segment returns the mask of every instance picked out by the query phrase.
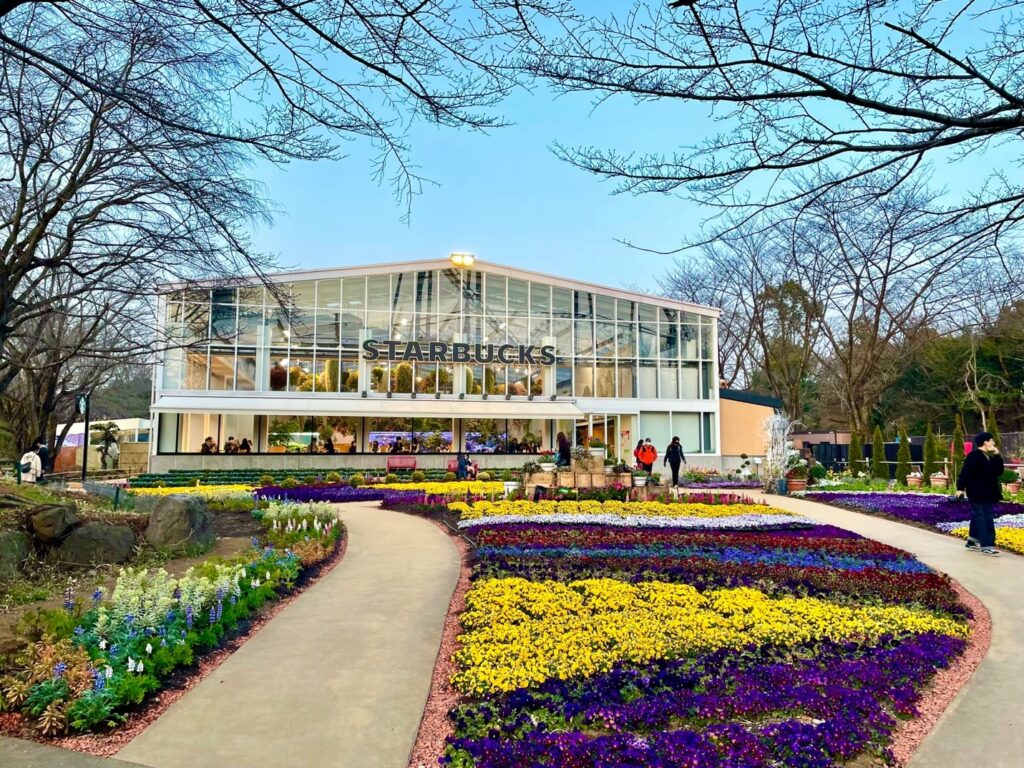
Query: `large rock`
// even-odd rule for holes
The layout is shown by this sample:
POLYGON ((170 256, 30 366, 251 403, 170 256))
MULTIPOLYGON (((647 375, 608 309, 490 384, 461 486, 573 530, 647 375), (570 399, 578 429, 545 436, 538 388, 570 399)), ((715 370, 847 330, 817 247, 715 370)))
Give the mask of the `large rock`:
POLYGON ((36 537, 44 543, 49 544, 57 541, 79 522, 79 517, 74 503, 68 504, 45 504, 34 507, 30 510, 31 525, 36 537))
POLYGON ((30 548, 30 540, 28 534, 22 531, 0 531, 0 581, 16 578, 20 572, 21 566, 28 557, 30 548))
POLYGON ((149 522, 145 532, 146 541, 157 550, 168 552, 194 551, 207 548, 212 545, 215 539, 206 502, 199 497, 188 495, 172 495, 161 498, 149 516, 149 522))
POLYGON ((72 530, 60 544, 49 551, 49 558, 58 562, 69 564, 124 563, 131 558, 136 542, 136 536, 128 526, 107 524, 98 522, 88 522, 72 530))

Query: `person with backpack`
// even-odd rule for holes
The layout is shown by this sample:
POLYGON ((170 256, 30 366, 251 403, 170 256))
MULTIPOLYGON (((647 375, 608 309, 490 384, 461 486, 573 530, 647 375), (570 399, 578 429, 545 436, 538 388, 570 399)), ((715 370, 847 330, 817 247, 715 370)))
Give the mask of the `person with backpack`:
POLYGON ((646 438, 644 443, 640 450, 639 458, 642 466, 643 471, 647 472, 649 476, 652 474, 653 466, 657 458, 658 453, 650 438, 646 438))
POLYGON ((989 555, 998 555, 995 545, 994 504, 1002 499, 1000 476, 1004 470, 1004 463, 991 433, 983 431, 975 437, 972 450, 967 454, 957 480, 957 497, 967 496, 972 512, 966 549, 989 555))
POLYGON ((36 483, 41 479, 43 471, 41 459, 34 448, 24 454, 20 460, 21 483, 36 483))
POLYGON ((663 461, 663 466, 670 465, 672 473, 672 486, 676 488, 679 484, 679 473, 681 464, 686 463, 686 459, 678 436, 674 436, 669 446, 667 447, 663 461))

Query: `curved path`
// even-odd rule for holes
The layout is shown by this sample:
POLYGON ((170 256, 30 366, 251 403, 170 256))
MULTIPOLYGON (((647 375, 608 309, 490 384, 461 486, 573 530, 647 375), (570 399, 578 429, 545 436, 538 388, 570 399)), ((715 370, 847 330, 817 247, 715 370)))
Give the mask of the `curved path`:
POLYGON ((991 615, 992 632, 990 649, 976 672, 958 694, 911 759, 909 768, 1020 768, 1024 763, 1024 557, 1008 554, 995 558, 965 551, 963 541, 940 533, 792 497, 769 496, 766 500, 772 505, 850 530, 870 538, 910 551, 923 562, 950 575, 984 603, 991 615))
POLYGON ((459 552, 444 533, 428 521, 403 514, 381 511, 376 504, 345 504, 338 511, 348 530, 347 552, 336 567, 279 614, 119 753, 118 758, 154 768, 291 768, 406 768, 430 686, 444 620, 460 571, 459 552))

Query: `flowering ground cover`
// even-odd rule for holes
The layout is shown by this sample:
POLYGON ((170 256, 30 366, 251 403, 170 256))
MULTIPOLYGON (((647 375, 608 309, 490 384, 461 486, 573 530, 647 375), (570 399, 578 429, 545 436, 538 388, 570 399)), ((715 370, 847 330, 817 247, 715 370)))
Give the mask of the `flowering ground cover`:
POLYGON ((464 497, 468 494, 475 496, 500 496, 504 494, 503 482, 465 481, 449 482, 397 483, 354 487, 342 485, 299 486, 291 489, 278 486, 267 486, 253 490, 257 497, 263 499, 288 499, 298 501, 319 501, 335 503, 358 501, 373 501, 410 499, 464 497))
POLYGON ((889 740, 900 719, 914 716, 915 704, 934 672, 951 664, 966 646, 968 612, 949 582, 907 553, 846 531, 741 501, 716 505, 642 503, 632 508, 620 502, 605 509, 564 509, 550 503, 507 502, 448 505, 462 513, 459 525, 474 540, 472 585, 467 595, 452 682, 463 698, 450 714, 454 729, 441 762, 461 768, 594 767, 830 766, 847 764, 863 754, 886 759, 889 740), (756 529, 729 529, 723 522, 754 515, 762 521, 756 529), (662 527, 644 526, 645 518, 667 521, 662 527))
POLYGON ((7 729, 17 734, 29 727, 46 736, 109 728, 123 721, 128 711, 162 688, 173 670, 192 665, 196 655, 216 647, 226 633, 243 625, 255 610, 293 588, 307 570, 320 564, 335 552, 345 532, 329 508, 299 504, 270 504, 261 513, 266 532, 247 551, 227 560, 211 559, 176 579, 163 570, 123 569, 110 596, 98 589, 85 600, 68 591, 62 610, 39 613, 34 631, 39 637, 5 668, 0 683, 3 707, 23 717, 7 729))

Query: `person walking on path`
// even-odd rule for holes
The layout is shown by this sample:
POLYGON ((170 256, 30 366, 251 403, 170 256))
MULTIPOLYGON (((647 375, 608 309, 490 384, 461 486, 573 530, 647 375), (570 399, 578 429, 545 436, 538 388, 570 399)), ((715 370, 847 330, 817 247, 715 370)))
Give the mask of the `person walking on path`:
POLYGON ((642 448, 640 448, 640 459, 643 471, 646 471, 649 476, 653 473, 653 466, 657 458, 658 453, 650 438, 646 438, 642 448))
POLYGON ((644 445, 643 439, 639 439, 637 444, 633 452, 634 457, 635 461, 635 466, 637 470, 643 470, 643 467, 641 459, 641 453, 643 449, 644 445))
POLYGON ((982 431, 976 436, 973 443, 974 447, 967 455, 957 481, 957 497, 966 496, 971 505, 972 512, 966 548, 991 555, 999 555, 995 547, 994 504, 1002 499, 1000 477, 1004 469, 1004 463, 991 433, 982 431))
POLYGON ((34 483, 38 482, 42 475, 43 470, 41 460, 35 448, 33 448, 24 454, 20 460, 21 483, 34 483))
POLYGON ((670 465, 672 473, 672 486, 676 488, 679 484, 679 473, 681 464, 686 463, 686 459, 678 436, 674 436, 670 444, 666 449, 663 461, 663 466, 670 465))

